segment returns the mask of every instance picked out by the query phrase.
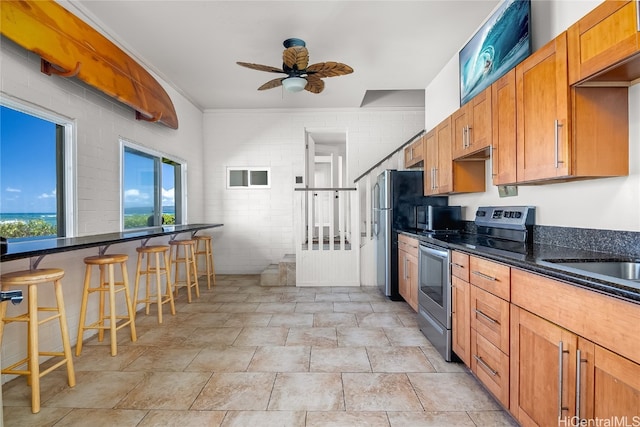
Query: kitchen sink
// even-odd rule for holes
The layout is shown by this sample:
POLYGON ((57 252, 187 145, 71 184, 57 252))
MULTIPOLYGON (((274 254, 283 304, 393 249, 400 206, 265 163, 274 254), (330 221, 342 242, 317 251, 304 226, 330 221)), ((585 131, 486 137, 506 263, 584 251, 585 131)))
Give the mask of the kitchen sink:
POLYGON ((566 259, 545 259, 544 261, 548 262, 560 267, 564 267, 570 270, 579 270, 596 274, 640 283, 640 261, 633 261, 613 259, 603 260, 566 259))

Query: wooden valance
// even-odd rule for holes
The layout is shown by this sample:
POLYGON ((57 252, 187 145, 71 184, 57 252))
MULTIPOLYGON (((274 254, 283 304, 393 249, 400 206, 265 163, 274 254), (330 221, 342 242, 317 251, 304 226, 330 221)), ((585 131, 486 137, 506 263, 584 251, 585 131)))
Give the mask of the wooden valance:
POLYGON ((1 14, 0 33, 26 49, 38 54, 42 59, 41 71, 47 74, 55 74, 65 77, 75 77, 134 109, 138 119, 161 123, 173 129, 178 129, 178 119, 171 99, 159 83, 144 68, 117 46, 93 28, 52 0, 43 1, 39 0, 1 0, 0 4, 1 14))

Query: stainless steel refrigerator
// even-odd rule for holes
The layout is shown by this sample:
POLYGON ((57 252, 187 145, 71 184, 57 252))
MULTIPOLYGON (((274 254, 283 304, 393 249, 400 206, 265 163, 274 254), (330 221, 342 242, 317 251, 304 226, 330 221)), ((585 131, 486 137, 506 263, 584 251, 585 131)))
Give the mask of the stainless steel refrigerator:
POLYGON ((376 254, 377 284, 381 291, 392 300, 401 300, 398 287, 398 256, 397 233, 400 230, 414 231, 416 227, 415 206, 429 204, 439 206, 447 206, 449 197, 424 197, 423 192, 423 171, 409 171, 385 170, 378 177, 373 189, 372 218, 374 240, 375 238, 376 254))

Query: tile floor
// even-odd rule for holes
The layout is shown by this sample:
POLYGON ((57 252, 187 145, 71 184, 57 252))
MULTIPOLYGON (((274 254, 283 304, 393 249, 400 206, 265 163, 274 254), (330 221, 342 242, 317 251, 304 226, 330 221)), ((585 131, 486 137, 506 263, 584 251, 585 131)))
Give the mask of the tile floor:
POLYGON ((163 325, 158 325, 154 309, 148 317, 139 313, 136 322, 139 340, 132 344, 126 328, 118 332, 118 356, 109 356, 108 337, 100 344, 95 337, 87 341, 80 356, 74 359, 78 385, 68 389, 64 368, 55 371, 42 379, 42 408, 39 414, 30 414, 30 390, 22 377, 3 385, 5 427, 18 426, 261 426, 369 426, 517 426, 462 365, 446 363, 417 329, 415 314, 405 302, 390 302, 374 288, 332 288, 260 287, 257 276, 218 276, 217 285, 209 291, 201 285, 201 297, 188 305, 186 301, 186 291, 182 290, 176 304, 177 316, 170 316, 166 305, 163 325))

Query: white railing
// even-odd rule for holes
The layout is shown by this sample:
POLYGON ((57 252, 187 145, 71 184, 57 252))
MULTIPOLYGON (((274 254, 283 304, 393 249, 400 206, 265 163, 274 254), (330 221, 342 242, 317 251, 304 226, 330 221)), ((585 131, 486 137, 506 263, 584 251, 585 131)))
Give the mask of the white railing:
POLYGON ((355 188, 305 188, 295 190, 294 215, 294 234, 296 249, 296 282, 298 286, 315 286, 322 285, 345 286, 359 286, 359 212, 357 200, 357 192, 355 188))

